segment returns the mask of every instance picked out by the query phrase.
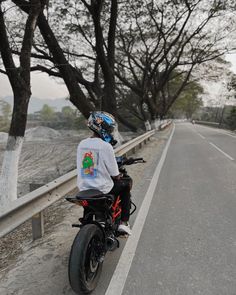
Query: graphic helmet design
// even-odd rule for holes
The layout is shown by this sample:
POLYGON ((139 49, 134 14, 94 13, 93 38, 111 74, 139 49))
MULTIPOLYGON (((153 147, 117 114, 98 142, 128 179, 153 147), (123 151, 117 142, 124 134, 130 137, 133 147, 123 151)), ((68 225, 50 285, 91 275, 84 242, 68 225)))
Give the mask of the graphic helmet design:
POLYGON ((90 117, 89 115, 87 126, 93 131, 97 134, 98 134, 101 139, 111 144, 112 145, 114 145, 118 142, 113 138, 112 133, 116 125, 116 121, 112 115, 106 112, 100 111, 93 111, 95 112, 91 112, 90 117))

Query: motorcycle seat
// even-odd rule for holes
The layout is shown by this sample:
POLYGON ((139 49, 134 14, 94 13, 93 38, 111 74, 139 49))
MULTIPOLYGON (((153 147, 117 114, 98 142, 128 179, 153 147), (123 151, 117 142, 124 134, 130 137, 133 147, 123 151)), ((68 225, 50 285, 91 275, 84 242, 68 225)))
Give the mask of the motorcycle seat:
POLYGON ((95 200, 93 201, 101 200, 105 200, 110 199, 108 200, 114 201, 114 195, 110 194, 103 194, 101 191, 93 189, 89 189, 89 190, 80 191, 76 196, 76 199, 79 200, 95 200))

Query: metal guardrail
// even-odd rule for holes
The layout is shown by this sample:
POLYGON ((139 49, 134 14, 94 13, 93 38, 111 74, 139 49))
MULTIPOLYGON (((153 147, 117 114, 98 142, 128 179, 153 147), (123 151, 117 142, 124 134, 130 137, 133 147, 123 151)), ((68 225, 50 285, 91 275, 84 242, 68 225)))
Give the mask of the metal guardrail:
POLYGON ((164 120, 159 126, 159 130, 162 130, 169 126, 172 122, 172 120, 164 120))
POLYGON ((233 130, 228 127, 230 126, 228 126, 224 123, 220 124, 222 123, 215 122, 201 121, 195 121, 196 124, 212 127, 227 131, 228 132, 232 132, 234 135, 236 132, 236 130, 233 130))
POLYGON ((199 121, 195 120, 195 123, 198 124, 210 126, 215 127, 219 127, 220 125, 220 123, 216 122, 203 121, 199 121))
MULTIPOLYGON (((77 171, 76 169, 68 173, 41 187, 18 199, 11 205, 7 209, 0 217, 0 238, 11 232, 26 221, 32 218, 32 231, 33 239, 36 239, 42 237, 44 233, 44 228, 43 211, 48 207, 69 193, 77 187, 77 171)), ((130 141, 115 149, 116 156, 128 155, 133 153, 150 139, 150 137, 154 135, 155 131, 156 130, 152 130, 130 141)))

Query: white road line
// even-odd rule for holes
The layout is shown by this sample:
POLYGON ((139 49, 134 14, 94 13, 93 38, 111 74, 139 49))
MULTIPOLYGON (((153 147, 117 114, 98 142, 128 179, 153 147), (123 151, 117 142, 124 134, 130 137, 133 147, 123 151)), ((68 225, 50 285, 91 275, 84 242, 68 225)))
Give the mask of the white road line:
POLYGON ((233 135, 227 132, 221 134, 225 134, 231 137, 236 138, 236 136, 233 135))
POLYGON ((190 130, 194 132, 198 135, 203 139, 205 139, 205 137, 194 129, 192 126, 192 128, 188 126, 187 126, 190 130))
POLYGON ((223 151, 221 149, 211 142, 209 142, 210 144, 223 154, 228 158, 233 161, 235 159, 233 158, 223 151))
POLYGON ((227 135, 233 138, 236 138, 236 135, 235 137, 232 133, 231 135, 230 133, 226 131, 224 132, 221 130, 213 130, 216 132, 223 135, 227 135))
POLYGON ((141 206, 135 221, 132 231, 132 235, 128 239, 122 253, 113 275, 106 292, 105 295, 121 295, 132 263, 136 250, 142 231, 154 194, 159 178, 161 170, 164 164, 168 149, 175 130, 175 124, 174 127, 163 152, 161 158, 155 171, 149 187, 141 206))
POLYGON ((199 133, 197 131, 196 133, 203 139, 205 139, 205 137, 199 133))
POLYGON ((206 126, 199 125, 204 128, 210 129, 218 133, 225 135, 227 135, 233 138, 236 138, 236 135, 230 134, 230 133, 226 131, 224 132, 221 130, 217 130, 217 129, 206 126))

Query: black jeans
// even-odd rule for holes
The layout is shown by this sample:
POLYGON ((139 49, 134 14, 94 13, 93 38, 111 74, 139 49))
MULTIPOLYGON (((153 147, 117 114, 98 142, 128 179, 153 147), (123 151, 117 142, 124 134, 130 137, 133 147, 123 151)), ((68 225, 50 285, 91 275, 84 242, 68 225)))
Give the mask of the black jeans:
MULTIPOLYGON (((120 196, 121 202, 121 210, 122 208, 121 217, 121 221, 129 221, 131 202, 130 198, 131 198, 129 182, 121 179, 122 180, 113 180, 114 184, 113 189, 108 193, 113 195, 116 197, 120 196)), ((84 207, 84 213, 83 218, 91 212, 91 209, 87 208, 89 207, 84 207)), ((91 215, 90 217, 85 218, 88 219, 86 218, 92 219, 91 215)))
POLYGON ((114 181, 114 185, 111 191, 110 190, 110 194, 112 194, 116 197, 120 196, 121 202, 121 207, 122 211, 121 216, 121 221, 129 221, 131 201, 130 200, 131 196, 130 191, 130 187, 129 182, 121 179, 119 180, 112 180, 114 181))

